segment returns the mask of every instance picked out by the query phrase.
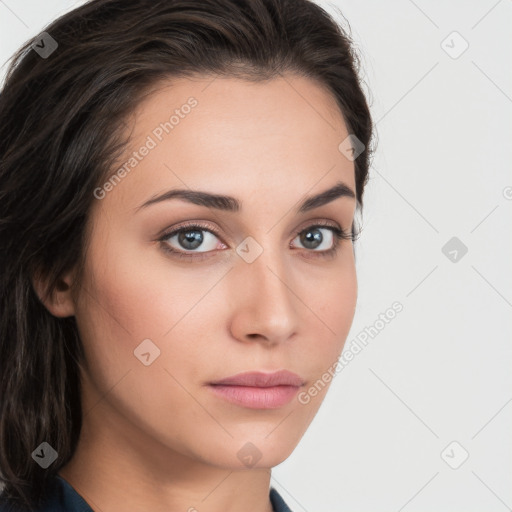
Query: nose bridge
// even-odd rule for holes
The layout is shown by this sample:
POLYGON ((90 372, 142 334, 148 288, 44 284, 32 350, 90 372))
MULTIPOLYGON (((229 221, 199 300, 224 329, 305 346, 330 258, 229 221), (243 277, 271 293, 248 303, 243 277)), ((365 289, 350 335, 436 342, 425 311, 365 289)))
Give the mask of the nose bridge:
POLYGON ((298 314, 296 310, 297 301, 286 265, 285 252, 276 244, 270 244, 270 237, 266 237, 266 242, 256 245, 254 240, 245 240, 238 249, 239 254, 247 255, 254 251, 260 252, 250 263, 250 258, 245 259, 241 255, 241 260, 237 262, 238 271, 237 281, 239 278, 241 285, 238 294, 236 307, 246 320, 244 327, 245 335, 254 334, 259 334, 270 340, 282 340, 292 335, 297 328, 298 314), (241 249, 247 251, 241 253, 241 249))

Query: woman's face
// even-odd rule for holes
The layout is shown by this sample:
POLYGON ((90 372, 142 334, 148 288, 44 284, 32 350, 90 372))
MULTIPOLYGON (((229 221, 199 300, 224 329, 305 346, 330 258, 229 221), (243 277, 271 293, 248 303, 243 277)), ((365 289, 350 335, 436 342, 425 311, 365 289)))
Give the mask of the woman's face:
POLYGON ((354 315, 357 289, 352 241, 339 239, 336 251, 328 252, 338 241, 328 226, 351 230, 357 200, 346 193, 300 207, 309 198, 342 183, 355 193, 354 163, 338 149, 349 134, 333 98, 318 85, 306 78, 288 76, 267 82, 251 83, 231 78, 182 79, 161 86, 141 103, 128 124, 133 131, 129 149, 112 172, 129 162, 116 178, 96 191, 88 227, 90 237, 82 286, 72 305, 87 357, 83 377, 84 424, 125 446, 126 450, 143 450, 165 461, 177 456, 224 468, 273 467, 288 457, 301 438, 321 404, 330 383, 325 375, 340 355, 354 315), (272 372, 284 369, 299 375, 303 387, 269 391, 237 389, 241 402, 227 400, 234 388, 225 388, 225 395, 210 383, 247 371, 272 372), (232 201, 188 201, 183 195, 144 204, 160 195, 176 189, 232 197, 232 201), (202 225, 160 240, 169 232, 188 223, 202 225), (307 392, 316 382, 318 391, 307 392))

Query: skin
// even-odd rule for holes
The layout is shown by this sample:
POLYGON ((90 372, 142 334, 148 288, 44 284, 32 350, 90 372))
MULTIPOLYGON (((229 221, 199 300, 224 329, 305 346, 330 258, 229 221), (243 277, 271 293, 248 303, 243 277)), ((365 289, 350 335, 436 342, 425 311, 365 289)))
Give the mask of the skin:
POLYGON ((336 256, 321 258, 319 251, 332 247, 329 229, 321 229, 325 241, 319 249, 305 247, 296 233, 322 220, 350 231, 356 207, 355 199, 344 196, 304 214, 296 214, 293 208, 307 196, 319 193, 342 181, 355 192, 354 164, 337 149, 349 133, 333 97, 319 85, 307 78, 289 75, 257 84, 232 78, 195 77, 161 84, 139 104, 127 124, 134 131, 126 155, 138 149, 155 128, 193 95, 199 103, 104 199, 95 199, 88 221, 89 241, 81 286, 73 293, 74 270, 63 276, 58 291, 44 304, 57 317, 75 316, 87 358, 81 372, 83 425, 78 448, 72 460, 59 471, 96 511, 125 511, 272 512, 269 496, 271 468, 287 458, 301 439, 325 397, 329 383, 305 406, 296 399, 277 409, 250 409, 229 403, 211 393, 206 383, 245 371, 289 369, 305 379, 305 391, 329 369, 340 355, 353 319, 358 295, 352 241, 340 240, 336 256), (166 244, 184 252, 211 251, 205 260, 177 259, 162 250, 166 243, 155 241, 166 230, 191 219, 218 230, 193 251, 179 244, 176 236, 166 244), (241 212, 224 212, 173 198, 136 211, 139 205, 158 194, 174 188, 185 188, 235 196, 242 202, 241 212), (133 355, 138 345, 148 337, 162 351, 148 367, 133 355), (237 246, 250 235, 264 250, 250 265, 236 253, 237 246), (238 451, 250 441, 262 457, 250 468, 237 458, 238 451))

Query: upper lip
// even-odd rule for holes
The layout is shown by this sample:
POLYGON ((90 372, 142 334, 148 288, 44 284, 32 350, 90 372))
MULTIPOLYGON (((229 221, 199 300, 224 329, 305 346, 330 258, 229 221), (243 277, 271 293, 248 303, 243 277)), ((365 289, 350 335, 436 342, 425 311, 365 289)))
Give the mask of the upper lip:
POLYGON ((287 370, 276 371, 271 373, 259 371, 246 372, 237 374, 211 383, 213 385, 229 385, 240 386, 263 387, 270 387, 282 385, 286 385, 299 387, 304 384, 304 380, 296 374, 287 370))

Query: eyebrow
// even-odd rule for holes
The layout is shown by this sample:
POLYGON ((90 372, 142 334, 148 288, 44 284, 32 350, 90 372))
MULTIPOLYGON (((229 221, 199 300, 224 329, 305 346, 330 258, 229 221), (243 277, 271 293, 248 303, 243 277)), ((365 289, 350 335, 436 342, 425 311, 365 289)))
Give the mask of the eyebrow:
MULTIPOLYGON (((136 211, 154 204, 173 199, 179 199, 187 201, 193 204, 230 212, 239 212, 242 207, 239 200, 231 196, 215 194, 201 191, 181 189, 173 189, 151 198, 140 206, 136 208, 136 211)), ((304 213, 329 203, 341 197, 346 197, 355 199, 355 194, 353 190, 344 183, 340 181, 330 188, 315 195, 306 197, 300 204, 296 211, 298 213, 304 213)))

